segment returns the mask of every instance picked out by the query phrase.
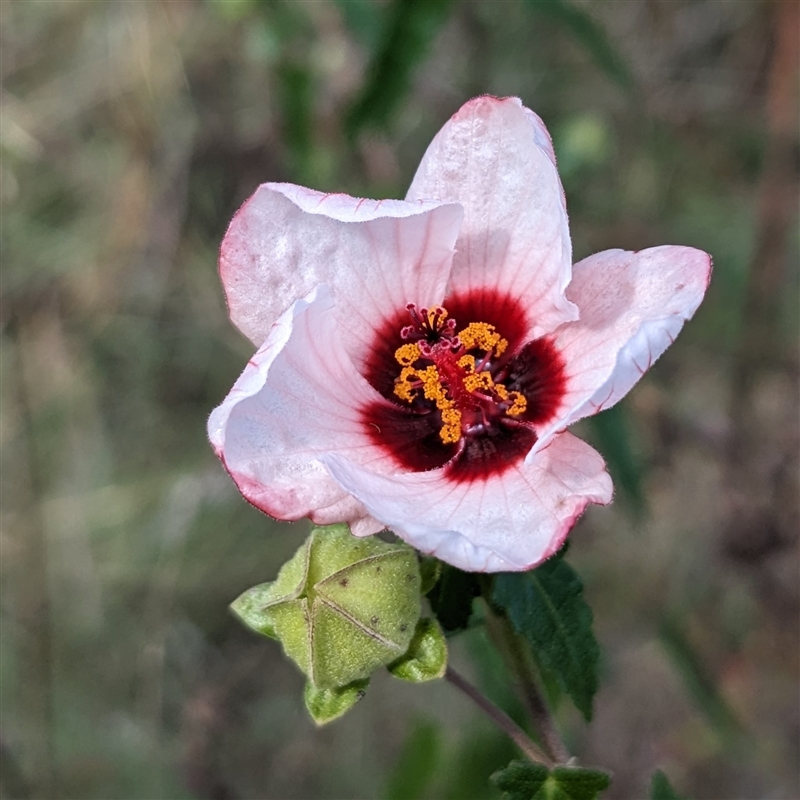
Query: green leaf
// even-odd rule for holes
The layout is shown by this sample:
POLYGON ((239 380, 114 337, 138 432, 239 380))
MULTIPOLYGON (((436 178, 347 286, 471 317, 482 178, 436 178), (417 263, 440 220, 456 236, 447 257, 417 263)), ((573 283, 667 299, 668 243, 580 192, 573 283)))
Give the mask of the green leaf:
POLYGON ((659 769, 653 775, 649 794, 650 800, 683 800, 674 790, 664 772, 659 769))
POLYGON ((602 771, 584 768, 559 766, 553 770, 544 788, 548 788, 547 783, 551 784, 553 788, 551 794, 545 793, 542 797, 555 800, 593 800, 610 785, 610 776, 602 771))
POLYGON ((437 726, 425 720, 418 720, 403 744, 402 750, 389 778, 388 785, 384 795, 385 800, 419 800, 435 775, 441 751, 441 743, 437 726))
POLYGON ((428 595, 431 607, 444 631, 450 633, 463 629, 468 626, 472 611, 473 599, 480 595, 480 584, 475 574, 467 573, 449 565, 445 564, 438 582, 428 595))
POLYGON ((508 766, 492 775, 490 779, 493 784, 504 793, 507 800, 531 800, 538 794, 548 777, 549 771, 544 765, 529 762, 517 761, 512 761, 508 766))
POLYGON ((367 79, 361 93, 347 117, 346 126, 349 135, 354 136, 365 127, 386 127, 391 117, 408 92, 413 71, 425 56, 435 35, 446 20, 452 0, 394 0, 387 10, 387 22, 382 39, 367 68, 367 79))
POLYGON ((583 584, 576 572, 564 561, 563 551, 531 572, 523 573, 500 573, 495 578, 492 595, 492 602, 504 610, 515 629, 527 640, 537 661, 547 670, 555 674, 561 686, 570 696, 587 721, 591 719, 593 697, 597 688, 597 671, 599 659, 599 649, 592 630, 592 611, 583 598, 583 584))
POLYGON ((634 77, 623 58, 619 54, 604 30, 587 11, 574 5, 566 0, 528 0, 531 10, 550 19, 564 28, 584 47, 600 69, 619 86, 628 91, 634 91, 636 87, 634 77))
POLYGON ((314 720, 320 726, 328 723, 341 716, 352 708, 364 695, 370 680, 366 679, 353 682, 344 687, 334 688, 319 688, 311 682, 307 682, 304 693, 304 699, 307 709, 314 720))
POLYGON ((529 762, 513 761, 507 767, 491 776, 492 783, 505 793, 506 800, 593 800, 610 785, 610 776, 602 771, 584 768, 559 766, 550 771, 543 765, 529 762))
POLYGON ((589 423, 593 431, 599 449, 607 460, 615 484, 621 487, 636 513, 644 511, 645 500, 641 479, 644 467, 638 454, 633 448, 628 423, 628 413, 624 404, 618 404, 602 413, 590 418, 589 423))
POLYGON ((447 666, 447 645, 443 632, 435 620, 426 618, 419 620, 407 652, 400 658, 388 665, 388 670, 396 677, 414 683, 425 682, 443 677, 447 666))

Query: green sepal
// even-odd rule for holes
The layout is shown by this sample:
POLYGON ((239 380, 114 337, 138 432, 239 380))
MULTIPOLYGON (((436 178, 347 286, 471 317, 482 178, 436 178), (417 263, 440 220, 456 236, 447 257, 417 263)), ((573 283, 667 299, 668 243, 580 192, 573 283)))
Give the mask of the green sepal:
POLYGON ((244 624, 260 634, 273 638, 279 638, 275 628, 275 621, 271 612, 272 607, 282 603, 290 602, 299 598, 305 585, 308 568, 309 554, 311 539, 308 539, 298 550, 292 558, 282 566, 275 581, 258 585, 244 592, 230 606, 231 610, 244 624))
POLYGON ((230 606, 231 611, 248 627, 258 633, 271 638, 277 638, 272 618, 268 611, 269 601, 275 582, 271 582, 255 586, 240 595, 230 606))
POLYGON ((272 616, 276 638, 279 639, 287 656, 295 662, 307 676, 310 670, 308 641, 309 621, 309 607, 307 598, 301 598, 272 606, 267 612, 272 616))
POLYGON ((542 764, 520 761, 512 761, 509 765, 491 776, 492 783, 504 793, 504 800, 595 800, 610 784, 610 776, 606 773, 598 770, 576 767, 558 766, 550 770, 542 764))
POLYGON ((421 594, 426 595, 432 590, 441 577, 443 565, 441 561, 431 556, 423 556, 420 560, 421 588, 421 594))
POLYGON ((366 679, 353 682, 345 686, 336 688, 321 688, 310 682, 306 684, 304 692, 304 699, 307 710, 317 725, 321 726, 330 722, 345 714, 365 695, 370 680, 366 679))
POLYGON ((424 618, 419 620, 407 652, 400 658, 388 665, 389 672, 397 678, 414 683, 420 683, 440 678, 444 676, 447 666, 448 653, 446 640, 440 626, 434 619, 424 618))

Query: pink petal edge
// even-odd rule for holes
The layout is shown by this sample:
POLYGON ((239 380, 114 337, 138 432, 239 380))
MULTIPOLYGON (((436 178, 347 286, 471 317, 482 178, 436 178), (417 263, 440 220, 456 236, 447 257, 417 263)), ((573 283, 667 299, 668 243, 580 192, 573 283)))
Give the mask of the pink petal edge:
POLYGON ((443 470, 415 473, 377 475, 334 452, 321 458, 341 486, 360 500, 371 516, 380 520, 412 546, 467 571, 490 572, 528 570, 548 557, 561 546, 568 532, 589 503, 607 504, 612 499, 613 488, 602 458, 592 447, 568 433, 555 437, 530 463, 517 465, 500 476, 471 484, 450 482, 443 470))
POLYGON ((211 444, 247 501, 277 519, 294 520, 307 516, 319 524, 348 521, 363 535, 380 530, 383 526, 370 518, 360 503, 333 480, 318 457, 333 450, 377 471, 392 469, 391 459, 371 442, 359 416, 360 407, 383 399, 354 368, 338 334, 332 293, 324 284, 296 303, 276 321, 263 347, 253 357, 223 403, 212 412, 207 425, 211 444))
POLYGON ((425 306, 441 302, 448 281, 455 243, 463 212, 458 204, 359 199, 342 194, 326 194, 290 184, 263 184, 235 215, 221 245, 219 267, 232 322, 259 347, 264 342, 274 321, 297 299, 323 283, 329 285, 336 301, 337 314, 348 351, 357 362, 363 355, 365 338, 410 301, 425 306))
POLYGON ((559 410, 552 421, 538 429, 539 440, 531 453, 543 448, 552 436, 578 420, 609 408, 622 399, 674 340, 686 321, 696 312, 709 283, 712 265, 710 255, 693 248, 680 246, 660 246, 637 252, 610 250, 593 255, 575 265, 572 280, 567 293, 580 309, 580 320, 563 325, 554 335, 554 342, 566 362, 567 388, 559 410))

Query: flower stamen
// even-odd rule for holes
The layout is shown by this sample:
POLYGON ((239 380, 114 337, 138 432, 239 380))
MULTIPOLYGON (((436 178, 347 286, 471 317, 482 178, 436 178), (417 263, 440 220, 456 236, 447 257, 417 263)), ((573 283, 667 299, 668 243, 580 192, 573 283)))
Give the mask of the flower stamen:
POLYGON ((488 354, 493 352, 496 357, 501 356, 508 346, 508 341, 502 338, 496 331, 493 325, 483 322, 473 322, 459 332, 458 337, 465 350, 480 349, 488 354))
POLYGON ((527 399, 521 392, 508 390, 505 385, 496 381, 491 369, 497 368, 497 360, 507 349, 508 343, 490 323, 472 322, 456 334, 456 323, 440 305, 429 310, 410 303, 407 307, 414 324, 402 328, 400 337, 407 341, 395 351, 395 359, 402 368, 395 381, 394 394, 402 401, 413 405, 421 414, 436 410, 441 418, 440 439, 447 444, 456 443, 464 436, 486 428, 504 417, 519 417, 527 409, 527 399))

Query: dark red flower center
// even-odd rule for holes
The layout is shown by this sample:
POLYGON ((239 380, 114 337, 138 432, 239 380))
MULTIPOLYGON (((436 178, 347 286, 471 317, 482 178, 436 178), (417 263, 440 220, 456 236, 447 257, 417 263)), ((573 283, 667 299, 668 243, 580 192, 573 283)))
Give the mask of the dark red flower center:
POLYGON ((445 465, 450 478, 469 481, 503 472, 523 458, 537 440, 534 426, 548 421, 558 410, 565 384, 563 360, 549 339, 521 342, 527 327, 523 310, 515 299, 483 292, 452 298, 445 306, 423 309, 409 303, 403 316, 397 315, 378 336, 368 361, 367 378, 391 403, 375 403, 363 410, 364 420, 373 442, 388 450, 401 468, 419 472, 445 465))
POLYGON ((497 378, 503 375, 496 369, 509 342, 500 336, 492 324, 484 322, 472 322, 457 332, 456 320, 448 319, 448 311, 442 307, 418 310, 413 303, 407 307, 414 323, 401 329, 401 338, 406 342, 395 351, 395 358, 401 369, 394 386, 394 394, 418 413, 437 413, 441 421, 440 438, 444 444, 458 443, 462 437, 478 436, 504 417, 508 423, 524 414, 528 402, 520 391, 510 391, 497 378))

